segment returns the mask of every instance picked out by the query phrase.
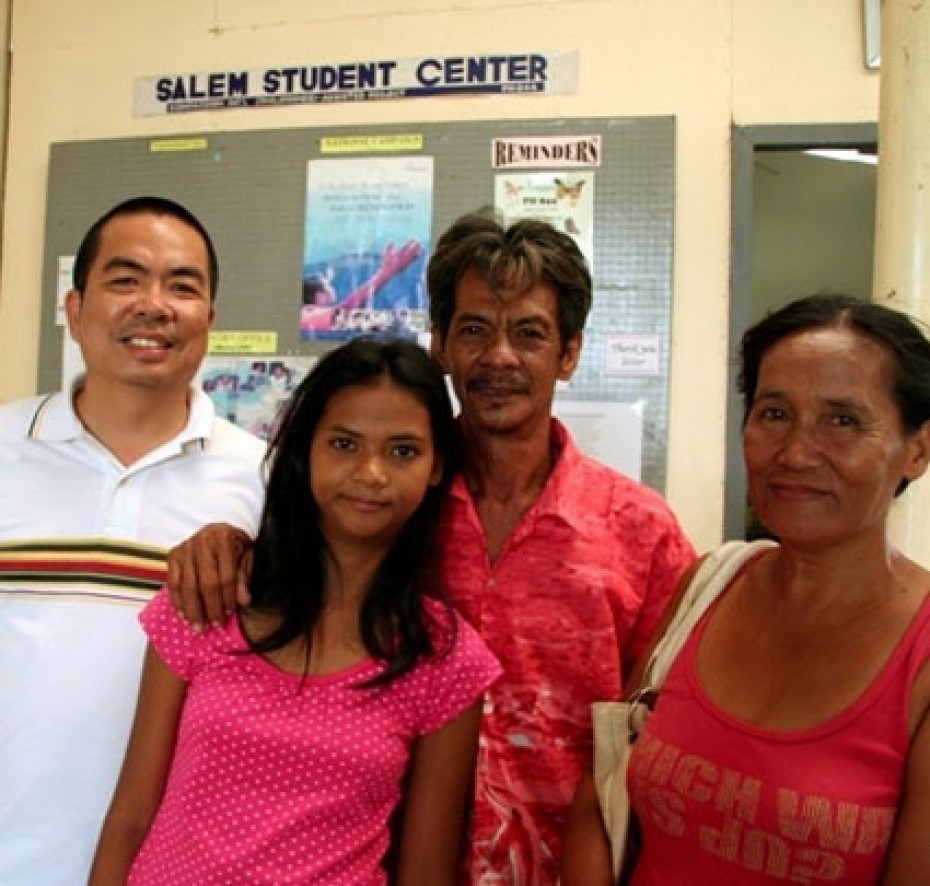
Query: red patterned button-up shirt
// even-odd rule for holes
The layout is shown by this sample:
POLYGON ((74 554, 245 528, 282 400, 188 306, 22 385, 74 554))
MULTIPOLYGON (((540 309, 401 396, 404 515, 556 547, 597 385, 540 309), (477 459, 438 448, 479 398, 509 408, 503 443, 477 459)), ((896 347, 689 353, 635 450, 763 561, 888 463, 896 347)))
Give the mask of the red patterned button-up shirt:
POLYGON ((590 705, 593 700, 616 699, 621 694, 621 667, 633 662, 648 640, 681 573, 694 559, 694 550, 659 494, 582 455, 562 425, 552 420, 553 442, 561 453, 539 499, 512 532, 495 564, 489 562, 484 532, 462 477, 457 477, 442 521, 443 581, 459 611, 476 628, 503 665, 504 673, 488 694, 481 728, 475 794, 463 881, 470 884, 529 886, 556 883, 565 816, 582 772, 590 765, 592 740, 590 705))

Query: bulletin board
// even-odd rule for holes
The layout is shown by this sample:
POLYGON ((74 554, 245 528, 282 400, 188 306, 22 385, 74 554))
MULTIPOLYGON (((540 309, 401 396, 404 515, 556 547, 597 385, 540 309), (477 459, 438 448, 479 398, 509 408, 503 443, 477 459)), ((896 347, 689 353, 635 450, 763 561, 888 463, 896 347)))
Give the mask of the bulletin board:
MULTIPOLYGON (((665 486, 673 259, 675 124, 673 117, 646 117, 428 123, 370 127, 296 128, 60 143, 51 146, 43 278, 43 300, 38 389, 49 390, 61 387, 64 326, 58 309, 61 259, 73 255, 87 227, 116 202, 144 193, 177 199, 199 216, 215 242, 221 267, 215 330, 275 332, 274 357, 316 356, 332 344, 303 338, 297 321, 305 272, 306 228, 314 222, 308 211, 308 171, 314 162, 331 158, 333 139, 344 141, 338 157, 382 158, 392 141, 405 145, 401 155, 432 158, 431 243, 458 215, 511 197, 532 203, 535 181, 547 178, 584 195, 581 225, 594 281, 594 306, 587 322, 582 360, 571 382, 556 392, 557 410, 570 405, 584 423, 585 404, 627 404, 641 416, 640 478, 662 493, 665 486), (559 159, 559 151, 522 151, 538 165, 494 168, 491 152, 496 139, 542 145, 597 135, 598 151, 586 166, 559 159)), ((579 230, 574 219, 556 209, 551 221, 579 230)), ((609 451, 613 439, 597 442, 609 451)))

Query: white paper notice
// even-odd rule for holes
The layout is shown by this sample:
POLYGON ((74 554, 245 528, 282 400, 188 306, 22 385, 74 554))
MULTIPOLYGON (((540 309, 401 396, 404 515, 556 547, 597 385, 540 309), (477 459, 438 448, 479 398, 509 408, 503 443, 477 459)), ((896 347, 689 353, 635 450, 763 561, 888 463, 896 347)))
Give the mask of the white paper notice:
POLYGON ((605 372, 607 376, 656 376, 660 374, 660 337, 656 334, 605 334, 605 372))
POLYGON ((75 256, 59 256, 56 283, 56 325, 66 326, 65 305, 65 296, 72 287, 72 273, 75 256))
POLYGON ((605 401, 594 402, 559 400, 553 403, 553 413, 567 426, 580 449, 587 455, 638 481, 641 471, 643 424, 643 405, 641 401, 633 404, 605 401))

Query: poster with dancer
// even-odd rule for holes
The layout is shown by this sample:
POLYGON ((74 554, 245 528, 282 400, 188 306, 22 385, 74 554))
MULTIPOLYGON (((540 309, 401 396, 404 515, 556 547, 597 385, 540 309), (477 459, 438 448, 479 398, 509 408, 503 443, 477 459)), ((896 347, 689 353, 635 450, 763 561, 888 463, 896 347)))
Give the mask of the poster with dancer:
POLYGON ((432 157, 387 157, 332 158, 309 161, 308 168, 300 332, 302 340, 344 341, 361 334, 383 333, 414 339, 428 329, 425 271, 430 245, 433 175, 432 157))

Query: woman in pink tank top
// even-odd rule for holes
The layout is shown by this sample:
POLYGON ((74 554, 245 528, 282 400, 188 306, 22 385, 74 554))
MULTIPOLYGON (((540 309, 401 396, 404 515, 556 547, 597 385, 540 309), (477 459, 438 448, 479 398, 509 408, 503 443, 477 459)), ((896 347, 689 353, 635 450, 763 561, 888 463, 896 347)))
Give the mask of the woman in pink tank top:
MULTIPOLYGON (((669 672, 629 763, 628 788, 642 843, 631 881, 638 886, 801 883, 930 884, 930 601, 930 573, 894 547, 887 526, 893 501, 926 470, 930 456, 930 341, 905 314, 849 297, 823 294, 793 301, 751 328, 742 339, 739 386, 745 402, 743 445, 750 500, 761 525, 779 544, 749 561, 699 622, 669 672)), ((562 885, 610 883, 609 860, 593 787, 589 780, 580 787, 566 845, 562 885)))

